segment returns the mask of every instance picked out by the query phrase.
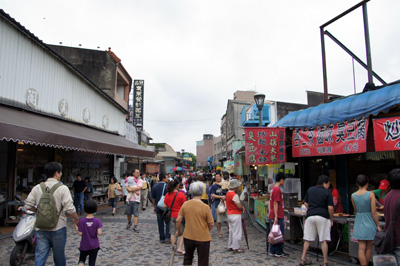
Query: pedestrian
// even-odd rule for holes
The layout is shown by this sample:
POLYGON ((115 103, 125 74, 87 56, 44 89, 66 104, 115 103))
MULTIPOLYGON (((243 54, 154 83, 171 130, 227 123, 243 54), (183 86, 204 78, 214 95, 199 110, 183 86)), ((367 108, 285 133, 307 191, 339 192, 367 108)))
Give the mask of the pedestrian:
POLYGON ((100 220, 93 215, 97 212, 97 204, 94 200, 89 200, 84 203, 84 208, 87 215, 85 218, 81 218, 78 225, 74 225, 77 232, 81 237, 80 248, 79 266, 84 266, 87 256, 89 256, 89 266, 94 266, 96 261, 98 251, 100 247, 98 236, 102 235, 102 228, 103 226, 100 220))
POLYGON ((395 212, 397 212, 396 223, 394 228, 395 234, 395 241, 394 254, 397 259, 398 265, 400 265, 400 208, 396 209, 396 205, 400 197, 400 169, 395 169, 390 172, 388 176, 388 180, 390 183, 392 188, 390 193, 388 193, 384 200, 384 204, 385 208, 384 207, 385 221, 385 230, 388 230, 392 221, 395 212))
MULTIPOLYGON (((270 225, 274 224, 275 225, 279 225, 282 235, 284 235, 284 216, 283 199, 283 195, 281 189, 285 182, 286 178, 285 174, 280 172, 275 177, 275 184, 272 188, 270 194, 270 202, 269 211, 270 209, 269 215, 270 225)), ((290 255, 284 251, 284 243, 279 243, 277 244, 271 244, 269 254, 270 256, 283 257, 287 257, 290 255)))
POLYGON ((112 209, 112 215, 114 216, 115 214, 118 198, 115 193, 115 189, 122 191, 122 189, 120 185, 119 185, 115 176, 112 176, 110 179, 108 189, 108 199, 111 205, 112 209))
POLYGON ((353 232, 353 238, 358 241, 358 257, 361 265, 363 266, 368 265, 371 257, 373 241, 377 230, 381 231, 379 220, 376 208, 376 202, 374 194, 368 191, 367 190, 369 184, 369 180, 367 176, 363 174, 357 176, 356 182, 359 188, 356 192, 351 195, 351 199, 356 215, 353 232))
POLYGON ((204 187, 202 182, 193 182, 190 187, 190 192, 193 198, 183 204, 177 218, 176 224, 178 232, 178 237, 183 235, 184 241, 185 251, 183 265, 192 265, 195 250, 197 249, 198 259, 198 266, 208 266, 209 262, 210 243, 212 239, 210 232, 214 224, 210 208, 201 201, 201 197, 204 193, 204 187), (182 235, 182 224, 183 218, 185 221, 185 229, 182 235))
POLYGON ((76 210, 77 213, 81 215, 83 214, 84 208, 84 194, 87 188, 86 182, 83 179, 82 181, 81 174, 79 173, 77 174, 76 175, 76 180, 74 181, 72 186, 74 194, 74 202, 76 210))
MULTIPOLYGON (((222 187, 221 175, 218 172, 215 177, 216 181, 210 188, 210 192, 212 200, 212 212, 213 218, 216 223, 219 236, 219 238, 223 238, 221 224, 227 220, 227 216, 226 212, 220 213, 217 210, 218 206, 222 200, 224 202, 226 198, 226 193, 228 192, 227 188, 225 191, 222 187)), ((228 232, 229 230, 229 223, 228 225, 228 232)))
MULTIPOLYGON (((184 193, 179 193, 179 188, 180 184, 178 179, 173 179, 175 180, 169 182, 166 188, 167 192, 165 196, 164 203, 164 207, 171 209, 172 205, 171 215, 170 226, 170 234, 172 248, 177 240, 176 219, 181 208, 183 204, 186 200, 184 193)), ((177 252, 180 256, 184 254, 183 247, 183 238, 181 237, 178 244, 177 252)))
POLYGON ((246 209, 242 205, 239 198, 238 194, 239 188, 241 184, 237 179, 232 179, 230 182, 229 190, 226 195, 226 204, 228 217, 229 231, 228 251, 232 251, 235 253, 243 253, 244 251, 240 249, 240 243, 242 236, 242 222, 241 224, 242 212, 246 209))
MULTIPOLYGON (((121 180, 122 194, 122 199, 124 203, 125 206, 128 203, 126 202, 128 191, 127 193, 126 184, 126 179, 128 176, 129 175, 125 172, 122 176, 121 180)), ((125 209, 125 213, 126 215, 126 211, 125 209)))
POLYGON ((94 189, 93 185, 90 180, 90 177, 86 177, 85 179, 87 188, 85 192, 84 193, 84 197, 85 201, 90 200, 92 199, 93 195, 94 189))
POLYGON ((304 227, 304 234, 303 238, 304 240, 303 251, 300 263, 300 265, 310 265, 312 262, 306 258, 307 252, 312 241, 315 241, 317 233, 319 238, 324 259, 324 266, 328 266, 328 246, 327 241, 331 240, 330 236, 331 226, 333 226, 333 221, 334 207, 332 194, 329 190, 330 180, 328 176, 322 175, 318 178, 317 185, 312 187, 307 190, 304 200, 304 204, 307 210, 307 216, 304 227))
POLYGON ((138 227, 139 215, 140 195, 140 191, 142 187, 143 181, 139 178, 140 176, 140 172, 137 168, 133 172, 133 176, 128 177, 126 180, 126 188, 128 192, 127 198, 128 204, 126 207, 128 223, 126 227, 127 230, 131 227, 132 223, 132 215, 134 216, 133 219, 133 231, 137 232, 138 234, 139 230, 138 227))
POLYGON ((140 191, 141 204, 140 204, 143 211, 145 211, 146 210, 148 197, 150 185, 148 179, 147 180, 147 176, 144 172, 141 176, 142 182, 142 187, 140 191))
POLYGON ((160 243, 164 243, 168 244, 171 243, 170 238, 170 222, 164 221, 162 217, 163 212, 157 205, 157 204, 161 198, 161 197, 167 193, 166 187, 168 182, 168 176, 163 173, 159 173, 160 182, 155 185, 152 190, 151 195, 153 206, 154 212, 155 212, 157 216, 157 220, 159 235, 159 239, 160 243))
POLYGON ((197 176, 196 180, 202 182, 205 190, 204 189, 204 193, 201 198, 201 201, 208 205, 209 205, 209 197, 210 199, 209 191, 209 187, 205 180, 203 175, 198 175, 200 176, 197 176))
MULTIPOLYGON (((54 199, 59 216, 57 225, 55 228, 48 230, 40 230, 39 228, 35 228, 36 232, 36 240, 35 263, 36 266, 44 266, 49 255, 50 249, 53 249, 53 259, 56 266, 66 266, 65 248, 67 233, 67 216, 72 217, 74 224, 78 224, 79 219, 74 206, 70 191, 68 187, 64 185, 62 185, 56 189, 53 194, 54 199)), ((56 162, 51 162, 45 165, 44 170, 47 176, 47 180, 44 183, 49 190, 55 185, 59 183, 62 175, 62 165, 56 162)), ((43 193, 40 184, 37 184, 30 192, 25 202, 27 211, 28 210, 36 212, 36 207, 39 203, 41 197, 43 193)))
POLYGON ((331 192, 333 197, 334 207, 334 213, 343 213, 344 211, 343 206, 342 204, 340 195, 337 189, 332 186, 332 184, 330 184, 330 188, 329 189, 331 192))

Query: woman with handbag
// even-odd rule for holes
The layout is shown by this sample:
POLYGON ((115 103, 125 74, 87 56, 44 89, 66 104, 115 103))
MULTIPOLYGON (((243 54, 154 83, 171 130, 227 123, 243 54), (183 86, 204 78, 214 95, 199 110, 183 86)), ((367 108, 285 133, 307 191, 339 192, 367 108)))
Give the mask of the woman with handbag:
MULTIPOLYGON (((173 181, 169 181, 166 189, 167 193, 164 199, 164 207, 170 209, 170 224, 171 244, 173 248, 175 243, 177 234, 176 225, 176 221, 179 212, 183 204, 186 200, 185 194, 180 192, 179 193, 179 188, 180 184, 179 180, 175 178, 173 181)), ((181 237, 178 244, 177 253, 179 255, 184 255, 183 246, 183 237, 181 237)))
POLYGON ((110 179, 110 183, 108 187, 108 199, 111 205, 112 209, 112 214, 114 217, 115 213, 118 199, 118 195, 122 195, 122 189, 120 185, 119 185, 115 176, 112 176, 110 179))
POLYGON ((381 231, 378 215, 376 209, 376 200, 374 194, 368 191, 367 190, 369 181, 366 175, 361 174, 357 176, 356 182, 359 188, 356 192, 351 195, 351 199, 356 215, 353 233, 353 238, 357 240, 359 245, 358 254, 359 259, 361 265, 368 265, 371 257, 373 240, 377 231, 381 231))

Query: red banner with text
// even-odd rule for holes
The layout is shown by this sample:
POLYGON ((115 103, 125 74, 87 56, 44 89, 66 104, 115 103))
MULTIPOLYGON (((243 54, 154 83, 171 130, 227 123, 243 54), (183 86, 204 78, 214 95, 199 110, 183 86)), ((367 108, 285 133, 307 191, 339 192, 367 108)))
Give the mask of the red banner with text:
POLYGON ((383 151, 400 150, 400 117, 389 117, 391 118, 374 119, 373 122, 374 133, 375 151, 383 151))
POLYGON ((366 145, 368 125, 368 120, 362 118, 359 120, 354 120, 350 122, 341 122, 334 124, 325 125, 312 130, 302 129, 297 129, 293 130, 292 141, 292 145, 293 157, 323 156, 358 153, 362 153, 366 152, 366 145))
POLYGON ((245 128, 245 144, 246 164, 249 165, 276 164, 281 163, 285 163, 286 159, 285 154, 285 128, 257 127, 258 128, 253 127, 249 128, 245 128))

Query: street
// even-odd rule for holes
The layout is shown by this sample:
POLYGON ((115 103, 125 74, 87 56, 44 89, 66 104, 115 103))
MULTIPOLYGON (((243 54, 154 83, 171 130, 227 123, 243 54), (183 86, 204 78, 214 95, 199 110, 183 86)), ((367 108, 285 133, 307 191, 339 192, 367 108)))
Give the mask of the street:
MULTIPOLYGON (((96 265, 108 266, 115 265, 144 265, 155 266, 168 265, 171 255, 172 250, 170 244, 163 244, 159 243, 159 239, 156 218, 152 208, 147 208, 146 211, 140 213, 139 228, 140 232, 136 233, 132 230, 126 230, 125 228, 127 221, 123 207, 117 209, 117 214, 112 217, 110 208, 96 216, 103 222, 103 236, 100 237, 100 243, 101 249, 98 254, 96 265)), ((226 224, 223 224, 224 237, 219 240, 216 226, 212 230, 212 237, 210 255, 210 266, 231 265, 244 265, 248 266, 265 265, 298 265, 301 255, 299 250, 288 247, 285 248, 290 257, 286 258, 268 257, 265 250, 265 235, 254 227, 249 217, 245 213, 250 250, 247 249, 244 236, 242 240, 241 246, 246 252, 242 254, 236 254, 226 251, 228 239, 226 224)), ((66 251, 67 265, 77 265, 79 256, 78 246, 79 248, 80 238, 73 228, 72 222, 68 221, 68 233, 66 251)), ((12 238, 0 239, 0 255, 2 259, 0 265, 9 265, 9 257, 14 245, 12 238)), ((183 256, 175 256, 174 265, 183 265, 183 256)), ((34 265, 34 259, 31 257, 25 260, 23 265, 34 265)), ((318 264, 315 257, 311 256, 310 257, 314 265, 318 265, 323 261, 320 254, 318 264)), ((52 257, 52 252, 50 254, 47 265, 54 265, 52 257)), ((193 265, 197 265, 196 255, 193 265)), ((332 263, 332 265, 342 265, 344 264, 332 263)))

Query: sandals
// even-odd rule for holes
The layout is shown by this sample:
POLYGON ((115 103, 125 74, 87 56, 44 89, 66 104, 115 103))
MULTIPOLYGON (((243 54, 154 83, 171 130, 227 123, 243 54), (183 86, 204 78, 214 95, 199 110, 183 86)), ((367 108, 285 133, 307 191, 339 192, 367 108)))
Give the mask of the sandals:
POLYGON ((223 237, 222 234, 219 234, 219 238, 222 238, 223 237))
POLYGON ((326 263, 322 263, 321 266, 329 266, 329 263, 327 261, 326 263))
POLYGON ((175 253, 179 256, 181 256, 185 254, 185 251, 178 251, 175 253))
POLYGON ((244 251, 240 249, 236 249, 238 250, 233 250, 233 253, 244 253, 244 251))
MULTIPOLYGON (((302 266, 307 265, 311 265, 312 263, 312 261, 307 259, 303 260, 304 259, 301 259, 299 265, 302 266)), ((326 266, 328 266, 327 264, 326 266)))
POLYGON ((233 251, 233 249, 231 248, 227 248, 227 251, 233 251))

